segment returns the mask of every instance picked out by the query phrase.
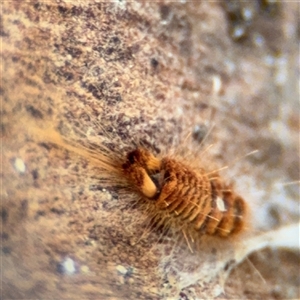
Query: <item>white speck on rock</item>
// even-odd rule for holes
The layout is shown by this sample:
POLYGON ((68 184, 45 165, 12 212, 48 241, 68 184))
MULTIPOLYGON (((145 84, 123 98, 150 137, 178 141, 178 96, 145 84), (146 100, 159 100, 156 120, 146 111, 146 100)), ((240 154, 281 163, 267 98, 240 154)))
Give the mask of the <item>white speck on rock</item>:
POLYGON ((220 77, 220 76, 215 75, 215 77, 214 75, 212 79, 213 87, 213 94, 215 95, 219 95, 220 92, 222 88, 222 81, 220 77))
POLYGON ((242 13, 244 20, 249 21, 253 18, 253 11, 249 8, 246 7, 242 9, 242 13))
POLYGON ((127 269, 123 266, 122 265, 118 265, 116 268, 119 273, 123 275, 125 275, 127 273, 127 269))
POLYGON ((87 274, 89 271, 89 267, 87 266, 82 266, 80 269, 82 273, 83 273, 87 274))
POLYGON ((223 293, 224 293, 224 291, 223 287, 219 284, 217 284, 213 289, 213 293, 214 297, 217 297, 223 293))
POLYGON ((75 261, 70 258, 66 258, 62 263, 62 265, 64 272, 65 273, 69 275, 71 275, 75 273, 76 272, 75 261))
POLYGON ((14 161, 14 166, 15 168, 18 172, 23 174, 23 172, 24 174, 26 170, 26 166, 24 162, 21 158, 16 158, 14 161))

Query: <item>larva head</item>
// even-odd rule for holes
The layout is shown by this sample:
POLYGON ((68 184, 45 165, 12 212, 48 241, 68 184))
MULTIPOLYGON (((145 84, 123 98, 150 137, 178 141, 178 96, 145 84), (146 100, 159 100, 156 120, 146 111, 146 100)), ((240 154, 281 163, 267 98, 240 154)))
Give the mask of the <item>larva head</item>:
POLYGON ((142 194, 144 196, 150 199, 154 198, 159 192, 159 184, 157 179, 157 175, 159 175, 161 163, 158 159, 153 156, 150 152, 146 150, 141 148, 137 148, 127 154, 127 160, 122 166, 125 175, 128 179, 142 194))

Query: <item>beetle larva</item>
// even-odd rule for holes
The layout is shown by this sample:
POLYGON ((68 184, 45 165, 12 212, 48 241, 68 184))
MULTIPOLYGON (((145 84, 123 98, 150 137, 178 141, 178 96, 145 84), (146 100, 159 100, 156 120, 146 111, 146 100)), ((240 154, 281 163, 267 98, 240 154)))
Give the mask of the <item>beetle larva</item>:
POLYGON ((174 159, 166 157, 160 160, 154 156, 148 151, 139 147, 137 149, 127 154, 127 161, 122 166, 125 175, 143 196, 154 202, 157 210, 164 211, 168 213, 169 218, 178 218, 184 223, 188 224, 195 230, 203 234, 214 235, 222 237, 227 237, 240 232, 244 226, 244 219, 247 209, 244 199, 236 194, 231 190, 230 186, 226 185, 220 177, 214 173, 207 173, 204 169, 194 170, 188 166, 174 159))
POLYGON ((167 156, 161 159, 157 158, 149 151, 139 147, 127 153, 125 160, 119 155, 111 155, 89 149, 83 146, 66 142, 57 132, 47 131, 48 140, 87 159, 100 168, 107 171, 110 178, 135 189, 150 205, 150 218, 154 218, 154 222, 165 227, 174 225, 181 229, 185 236, 188 231, 192 237, 196 233, 225 237, 232 236, 244 230, 248 211, 247 206, 243 198, 236 194, 230 186, 215 172, 208 172, 202 168, 194 169, 192 165, 185 164, 178 160, 167 156))

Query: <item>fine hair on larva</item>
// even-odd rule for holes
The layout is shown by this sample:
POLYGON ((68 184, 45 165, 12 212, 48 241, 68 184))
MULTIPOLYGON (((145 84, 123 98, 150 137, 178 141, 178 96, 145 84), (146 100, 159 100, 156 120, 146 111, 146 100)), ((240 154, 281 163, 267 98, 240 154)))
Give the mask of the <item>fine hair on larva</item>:
MULTIPOLYGON (((180 234, 192 252, 194 242, 204 235, 213 236, 217 238, 233 238, 248 228, 248 215, 249 210, 245 200, 241 196, 234 192, 233 186, 222 179, 216 168, 206 169, 193 162, 189 156, 183 158, 175 154, 165 154, 155 155, 143 145, 132 142, 124 156, 124 151, 111 150, 103 144, 95 145, 77 142, 63 136, 56 130, 49 127, 45 130, 36 128, 32 132, 37 136, 41 137, 44 141, 49 142, 78 155, 89 161, 93 167, 100 169, 102 176, 101 181, 106 180, 109 184, 123 188, 136 195, 133 205, 138 207, 146 213, 147 230, 159 230, 160 237, 168 233, 180 234)), ((197 154, 205 156, 207 149, 197 154)))

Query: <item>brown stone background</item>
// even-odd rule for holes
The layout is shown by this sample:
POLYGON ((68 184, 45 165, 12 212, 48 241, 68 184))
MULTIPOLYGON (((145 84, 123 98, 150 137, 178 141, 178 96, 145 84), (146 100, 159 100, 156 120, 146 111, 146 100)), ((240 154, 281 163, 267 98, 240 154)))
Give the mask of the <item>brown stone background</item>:
MULTIPOLYGON (((140 142, 159 155, 173 148, 181 152, 200 149, 199 141, 207 129, 213 128, 204 144, 214 143, 207 160, 219 166, 231 165, 224 174, 251 205, 253 212, 251 222, 255 231, 267 231, 299 220, 299 185, 280 185, 286 182, 299 181, 299 3, 272 1, 224 2, 131 2, 72 1, 6 1, 1 4, 1 95, 2 101, 1 132, 2 152, 1 225, 1 277, 2 299, 279 299, 299 299, 299 251, 268 248, 252 255, 243 263, 235 267, 224 286, 212 275, 209 282, 197 282, 181 291, 175 273, 173 283, 167 270, 176 260, 159 243, 155 232, 135 244, 144 231, 138 220, 145 218, 145 213, 131 207, 128 192, 117 189, 87 162, 44 141, 37 141, 30 135, 30 127, 54 127, 64 135, 82 142, 105 143, 109 148, 122 152, 140 142), (75 271, 69 274, 63 265, 69 258, 75 262, 75 271), (255 156, 243 157, 254 149, 260 150, 255 156), (192 132, 192 138, 186 138, 192 132)), ((178 243, 171 241, 168 248, 176 249, 178 243)), ((186 265, 188 260, 183 256, 178 258, 186 265)), ((193 160, 201 160, 199 150, 193 160)), ((214 257, 209 265, 213 274, 214 257)))

